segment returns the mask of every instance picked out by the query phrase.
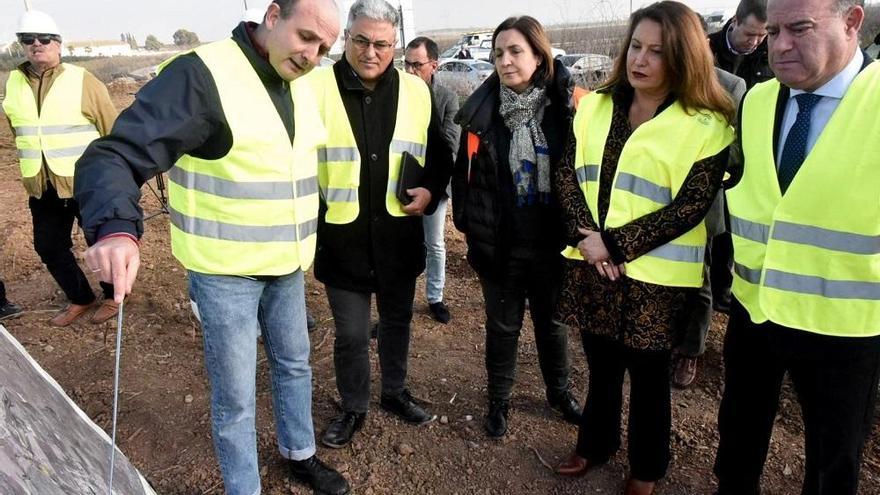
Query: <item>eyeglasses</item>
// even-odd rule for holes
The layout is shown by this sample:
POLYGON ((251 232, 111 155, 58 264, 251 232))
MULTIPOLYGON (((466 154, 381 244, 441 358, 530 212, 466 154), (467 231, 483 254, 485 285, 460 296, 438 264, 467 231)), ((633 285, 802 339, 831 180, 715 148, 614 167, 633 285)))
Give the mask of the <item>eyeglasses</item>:
POLYGON ((386 52, 394 47, 393 44, 383 40, 376 41, 372 41, 360 35, 355 36, 350 36, 350 39, 359 50, 364 51, 368 50, 371 45, 377 53, 382 53, 386 52))
POLYGON ((419 61, 412 62, 404 60, 404 69, 412 69, 418 71, 424 66, 429 65, 432 61, 419 62, 419 61))
POLYGON ((18 35, 18 39, 21 44, 29 46, 34 44, 37 40, 42 45, 49 45, 52 41, 56 41, 60 42, 61 40, 60 36, 48 34, 36 34, 26 33, 18 35))

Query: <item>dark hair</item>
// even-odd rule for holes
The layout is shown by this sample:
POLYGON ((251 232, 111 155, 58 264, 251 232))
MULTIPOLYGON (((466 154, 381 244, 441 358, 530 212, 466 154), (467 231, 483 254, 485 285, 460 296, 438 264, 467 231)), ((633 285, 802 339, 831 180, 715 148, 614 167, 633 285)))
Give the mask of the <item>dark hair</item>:
POLYGON ((744 22, 750 15, 755 17, 758 21, 763 23, 767 22, 767 0, 741 0, 736 10, 735 16, 738 22, 744 22))
POLYGON ((847 10, 853 7, 858 6, 864 7, 865 1, 863 0, 836 0, 835 5, 831 8, 840 14, 844 14, 847 10))
POLYGON ((285 19, 289 18, 294 8, 298 2, 298 0, 273 0, 272 3, 278 5, 280 9, 281 17, 285 19))
POLYGON ((534 18, 530 16, 521 16, 517 17, 509 17, 494 30, 491 43, 493 56, 497 36, 503 31, 514 29, 525 37, 532 50, 542 62, 533 75, 531 82, 543 86, 548 82, 553 80, 554 74, 554 66, 550 41, 542 25, 534 18))
POLYGON ((714 111, 724 116, 728 122, 732 122, 735 114, 734 102, 720 84, 714 71, 714 59, 707 42, 696 13, 684 4, 676 1, 666 0, 649 5, 636 11, 631 15, 628 30, 611 74, 601 89, 607 90, 619 85, 630 89, 627 72, 627 55, 635 29, 641 21, 648 20, 658 23, 661 27, 662 39, 662 58, 665 69, 669 93, 674 95, 689 113, 704 110, 714 111))
POLYGON ((428 37, 421 36, 415 38, 408 43, 406 47, 407 50, 420 48, 419 47, 424 45, 428 60, 434 61, 439 59, 439 49, 437 43, 428 37))

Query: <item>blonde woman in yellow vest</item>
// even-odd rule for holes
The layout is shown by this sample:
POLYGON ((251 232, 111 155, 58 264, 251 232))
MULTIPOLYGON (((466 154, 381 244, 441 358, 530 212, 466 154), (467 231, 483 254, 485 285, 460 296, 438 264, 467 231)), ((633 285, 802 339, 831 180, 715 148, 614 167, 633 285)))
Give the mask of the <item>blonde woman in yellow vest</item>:
POLYGON ((332 0, 276 0, 267 7, 260 24, 242 21, 228 39, 204 45, 162 64, 159 75, 139 92, 134 104, 121 115, 112 134, 94 144, 82 158, 76 174, 76 194, 81 203, 87 238, 98 241, 86 254, 87 263, 116 284, 118 302, 131 290, 139 263, 138 239, 144 231, 138 204, 140 183, 160 172, 168 172, 172 253, 187 270, 190 300, 202 326, 206 372, 210 382, 213 442, 227 494, 251 495, 262 490, 256 438, 255 403, 258 335, 262 336, 271 375, 277 447, 292 478, 311 487, 315 492, 342 495, 351 489, 343 476, 317 459, 311 407, 311 375, 304 295, 304 271, 311 266, 315 250, 319 199, 318 150, 328 139, 310 86, 300 77, 315 67, 339 34, 338 12, 332 0))
POLYGON ((801 493, 813 495, 852 495, 876 491, 876 484, 858 491, 862 451, 870 433, 880 373, 880 118, 880 66, 859 49, 859 33, 865 14, 860 2, 843 0, 771 0, 768 4, 769 60, 777 79, 757 85, 746 95, 739 120, 743 170, 726 192, 734 250, 734 298, 724 346, 725 385, 719 413, 720 439, 715 467, 720 495, 758 495, 783 380, 787 374, 793 385, 803 417, 805 462, 801 493))
MULTIPOLYGON (((71 229, 79 214, 77 202, 72 198, 75 163, 91 141, 110 132, 117 113, 105 86, 90 73, 78 66, 61 63, 61 35, 54 21, 45 13, 31 10, 22 16, 17 32, 18 40, 24 49, 27 60, 9 75, 3 108, 14 134, 23 184, 29 196, 29 207, 32 215, 34 248, 70 303, 49 321, 52 326, 65 327, 86 314, 94 305, 96 298, 85 275, 78 265, 72 251, 71 229)), ((112 284, 101 282, 104 300, 90 320, 94 323, 100 323, 113 317, 117 311, 112 284)))
POLYGON ((706 232, 703 220, 721 184, 733 131, 729 124, 734 112, 733 104, 715 76, 712 59, 697 15, 684 4, 665 0, 634 12, 614 73, 599 91, 582 98, 573 123, 573 142, 556 178, 566 218, 570 246, 564 254, 569 258, 559 310, 561 319, 580 329, 589 368, 589 388, 575 451, 556 470, 563 475, 582 475, 593 466, 607 462, 620 447, 623 375, 630 373, 629 455, 630 475, 625 491, 626 495, 649 495, 666 473, 670 459, 670 362, 676 324, 684 315, 687 295, 702 285, 706 232))
POLYGON ((322 199, 314 277, 324 284, 335 324, 334 369, 343 411, 332 420, 320 439, 325 446, 337 449, 347 444, 363 425, 370 404, 370 307, 374 293, 378 312, 378 351, 381 374, 380 407, 409 423, 422 426, 435 418, 413 399, 406 384, 415 281, 426 265, 422 214, 433 212, 449 180, 451 153, 440 130, 428 86, 419 78, 396 68, 392 65, 400 20, 398 9, 384 0, 359 0, 351 6, 346 24, 344 57, 332 67, 319 69, 309 76, 328 132, 328 142, 319 155, 319 181, 322 199))

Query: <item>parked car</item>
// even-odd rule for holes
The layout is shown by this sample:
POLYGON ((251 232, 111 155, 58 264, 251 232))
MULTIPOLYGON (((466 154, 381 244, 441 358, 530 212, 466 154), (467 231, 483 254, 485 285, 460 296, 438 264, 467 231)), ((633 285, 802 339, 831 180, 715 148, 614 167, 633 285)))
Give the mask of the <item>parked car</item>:
MULTIPOLYGON (((487 46, 469 46, 468 50, 471 54, 472 59, 462 59, 465 60, 489 59, 491 55, 491 49, 487 46)), ((456 58, 456 57, 460 50, 460 46, 455 45, 440 53, 440 62, 443 63, 454 60, 461 60, 456 58)))
POLYGON ((605 55, 599 54, 570 54, 557 57, 569 70, 576 84, 585 88, 592 89, 605 80, 608 74, 613 69, 613 59, 605 55))
POLYGON ((490 63, 482 60, 464 59, 460 60, 454 59, 443 62, 439 65, 434 75, 434 82, 451 89, 461 96, 467 96, 474 90, 494 72, 494 66, 490 63))

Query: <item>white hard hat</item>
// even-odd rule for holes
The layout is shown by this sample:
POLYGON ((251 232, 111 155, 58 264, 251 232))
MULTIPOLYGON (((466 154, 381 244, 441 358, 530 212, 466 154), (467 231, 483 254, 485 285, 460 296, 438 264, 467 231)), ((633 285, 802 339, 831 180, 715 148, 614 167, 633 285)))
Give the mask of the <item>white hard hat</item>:
POLYGON ((25 33, 50 34, 62 36, 54 20, 47 14, 43 12, 34 10, 30 10, 25 12, 21 17, 16 34, 25 33))
POLYGON ((249 9, 245 10, 242 17, 242 21, 247 22, 253 22, 258 24, 262 23, 267 9, 253 8, 249 9))

